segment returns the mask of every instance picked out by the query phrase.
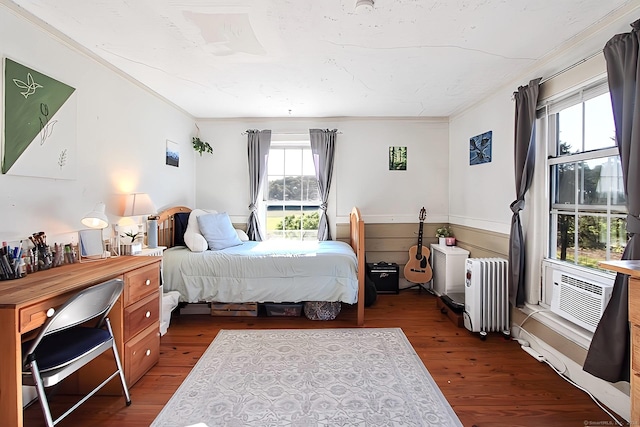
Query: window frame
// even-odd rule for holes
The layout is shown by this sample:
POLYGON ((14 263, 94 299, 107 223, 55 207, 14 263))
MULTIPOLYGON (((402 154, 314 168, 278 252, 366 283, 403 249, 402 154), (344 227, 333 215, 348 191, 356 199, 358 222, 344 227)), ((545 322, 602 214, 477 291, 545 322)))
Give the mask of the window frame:
MULTIPOLYGON (((300 238, 296 240, 285 235, 281 237, 269 236, 267 217, 267 213, 270 206, 282 206, 286 214, 286 206, 300 206, 303 210, 304 215, 304 207, 315 207, 319 211, 321 203, 319 196, 317 201, 292 200, 294 201, 284 200, 276 202, 269 200, 269 176, 274 176, 269 174, 269 165, 267 162, 267 169, 265 173, 265 184, 262 189, 261 202, 261 217, 265 226, 266 240, 273 239, 295 240, 299 241, 306 240, 310 240, 304 238, 305 232, 310 233, 317 239, 317 229, 302 229, 302 217, 300 225, 300 238)), ((270 156, 274 149, 295 150, 301 150, 308 151, 311 157, 311 161, 313 161, 313 155, 308 134, 305 138, 298 137, 294 140, 272 140, 270 147, 270 156)), ((315 180, 315 168, 313 176, 315 180)), ((283 173, 283 177, 289 176, 283 173)), ((312 176, 310 175, 300 175, 303 176, 312 176)))
MULTIPOLYGON (((584 215, 609 218, 607 225, 607 236, 606 253, 608 259, 610 254, 610 221, 614 218, 626 218, 627 212, 626 204, 622 205, 612 205, 609 197, 607 205, 587 204, 579 203, 559 204, 554 202, 555 196, 554 191, 555 185, 554 168, 559 165, 566 164, 573 164, 577 179, 582 176, 578 167, 579 163, 610 157, 619 157, 619 152, 617 146, 602 148, 598 149, 558 155, 558 132, 556 119, 559 112, 574 105, 582 104, 582 143, 584 148, 585 134, 585 112, 584 103, 591 99, 609 92, 607 78, 603 77, 570 92, 548 99, 539 105, 537 110, 538 128, 543 130, 538 147, 538 155, 543 149, 544 158, 542 174, 545 176, 537 190, 538 194, 545 193, 541 200, 545 211, 542 227, 546 232, 542 233, 545 240, 542 245, 542 261, 548 260, 579 269, 585 269, 593 271, 598 269, 578 264, 577 252, 581 249, 575 243, 573 260, 561 260, 556 256, 557 246, 557 220, 553 215, 568 214, 578 217, 584 215)), ((540 298, 540 303, 547 305, 551 304, 552 283, 546 283, 542 276, 540 298)), ((574 233, 574 242, 578 240, 578 233, 574 233)), ((581 188, 576 178, 575 188, 581 188)))

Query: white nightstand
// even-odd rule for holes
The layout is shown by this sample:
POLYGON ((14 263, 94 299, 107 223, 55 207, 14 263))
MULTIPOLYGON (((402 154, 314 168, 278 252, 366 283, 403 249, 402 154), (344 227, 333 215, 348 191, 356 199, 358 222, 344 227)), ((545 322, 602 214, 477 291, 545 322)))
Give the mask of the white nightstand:
POLYGON ((143 248, 141 252, 134 254, 136 256, 162 256, 164 250, 168 248, 163 246, 159 246, 155 248, 149 248, 147 247, 143 248))

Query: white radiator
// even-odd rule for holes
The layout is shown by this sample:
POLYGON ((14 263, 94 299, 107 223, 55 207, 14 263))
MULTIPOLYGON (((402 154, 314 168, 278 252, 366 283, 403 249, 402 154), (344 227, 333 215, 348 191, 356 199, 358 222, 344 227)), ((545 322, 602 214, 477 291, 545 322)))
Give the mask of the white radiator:
POLYGON ((465 302, 464 323, 466 328, 473 332, 480 332, 481 336, 485 337, 487 332, 502 332, 509 335, 509 308, 507 270, 508 261, 501 258, 468 258, 465 265, 466 274, 465 279, 465 302))

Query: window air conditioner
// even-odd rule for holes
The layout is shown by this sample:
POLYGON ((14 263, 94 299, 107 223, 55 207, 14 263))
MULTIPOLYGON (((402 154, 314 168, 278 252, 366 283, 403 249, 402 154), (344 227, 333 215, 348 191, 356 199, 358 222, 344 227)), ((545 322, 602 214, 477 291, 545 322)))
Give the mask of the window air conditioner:
POLYGON ((569 273, 555 268, 553 274, 553 290, 551 306, 551 311, 576 324, 590 331, 594 332, 611 297, 613 286, 613 280, 608 281, 595 275, 589 278, 585 275, 569 273))

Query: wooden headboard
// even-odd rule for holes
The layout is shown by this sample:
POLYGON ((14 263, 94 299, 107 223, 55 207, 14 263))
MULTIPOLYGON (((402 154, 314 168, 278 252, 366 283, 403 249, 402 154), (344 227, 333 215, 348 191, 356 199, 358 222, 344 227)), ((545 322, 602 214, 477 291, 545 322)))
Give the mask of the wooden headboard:
POLYGON ((168 248, 175 246, 174 235, 174 214, 191 212, 190 208, 182 206, 178 206, 176 207, 170 208, 159 213, 158 224, 158 245, 167 247, 168 248))
POLYGON ((365 244, 364 221, 358 208, 353 206, 350 216, 350 244, 357 256, 358 268, 358 291, 357 314, 357 326, 364 326, 365 274, 365 244))

